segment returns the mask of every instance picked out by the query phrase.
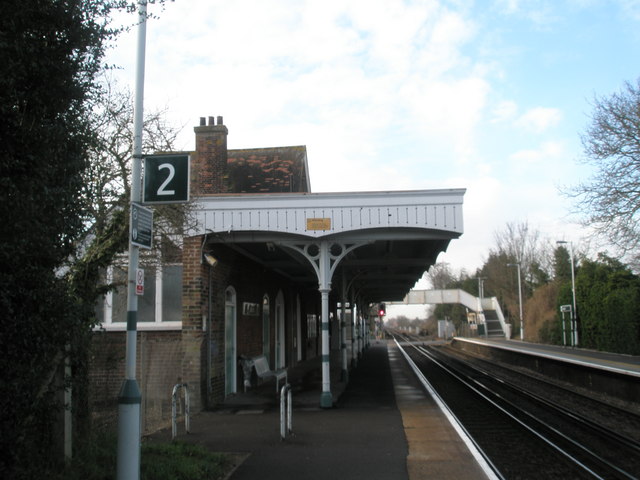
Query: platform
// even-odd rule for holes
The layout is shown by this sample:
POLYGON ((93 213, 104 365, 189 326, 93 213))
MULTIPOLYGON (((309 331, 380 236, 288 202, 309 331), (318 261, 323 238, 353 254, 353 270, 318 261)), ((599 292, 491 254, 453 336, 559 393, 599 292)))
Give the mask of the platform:
POLYGON ((515 340, 472 338, 463 338, 455 337, 452 342, 452 346, 471 354, 487 357, 494 361, 501 362, 513 368, 525 369, 562 385, 578 389, 582 394, 590 395, 600 400, 634 412, 640 412, 640 357, 636 356, 610 353, 578 348, 532 343, 515 340))
POLYGON ((538 356, 560 358, 569 363, 584 364, 606 370, 640 377, 640 356, 628 355, 564 346, 543 344, 527 342, 511 339, 456 338, 457 341, 469 342, 490 345, 497 348, 527 353, 538 356))
MULTIPOLYGON (((487 479, 465 444, 442 413, 412 377, 409 368, 394 344, 386 341, 374 341, 351 372, 348 385, 339 381, 340 363, 331 370, 339 376, 332 383, 335 407, 326 410, 319 407, 321 388, 314 380, 318 374, 312 363, 306 362, 290 372, 289 381, 298 382, 294 389, 293 434, 281 441, 279 410, 276 406, 273 383, 266 386, 271 394, 259 390, 236 395, 217 410, 198 414, 191 419, 191 433, 178 435, 180 440, 201 444, 215 452, 246 453, 246 458, 232 475, 230 480, 300 478, 308 480, 333 478, 340 479, 392 480, 447 479, 487 479)), ((170 428, 149 436, 149 440, 169 441, 171 434, 170 428)))

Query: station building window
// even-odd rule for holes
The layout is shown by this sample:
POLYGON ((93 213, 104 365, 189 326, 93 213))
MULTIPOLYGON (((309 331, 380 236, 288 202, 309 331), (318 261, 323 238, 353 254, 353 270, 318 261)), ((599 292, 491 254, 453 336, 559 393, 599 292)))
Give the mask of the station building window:
MULTIPOLYGON (((139 329, 180 329, 182 324, 182 264, 158 264, 144 266, 144 294, 138 297, 138 306, 137 317, 139 329)), ((118 265, 108 267, 105 273, 105 280, 107 284, 111 284, 115 287, 99 301, 96 310, 97 317, 101 322, 101 327, 108 330, 125 330, 127 313, 127 267, 118 265)))

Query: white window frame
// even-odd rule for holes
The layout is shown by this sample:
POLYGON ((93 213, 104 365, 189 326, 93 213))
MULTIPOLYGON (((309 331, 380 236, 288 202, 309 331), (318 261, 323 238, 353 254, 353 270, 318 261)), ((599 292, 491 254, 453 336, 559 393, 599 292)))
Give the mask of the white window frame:
MULTIPOLYGON (((137 322, 137 331, 157 331, 182 330, 182 320, 162 322, 162 306, 163 266, 160 261, 156 267, 155 284, 156 295, 155 300, 155 322, 137 322)), ((104 298, 103 318, 99 326, 95 327, 94 330, 118 331, 127 331, 127 321, 119 322, 113 322, 113 291, 109 291, 104 298)), ((108 284, 113 281, 113 266, 108 266, 106 275, 108 284)), ((170 265, 178 265, 177 263, 170 265)))

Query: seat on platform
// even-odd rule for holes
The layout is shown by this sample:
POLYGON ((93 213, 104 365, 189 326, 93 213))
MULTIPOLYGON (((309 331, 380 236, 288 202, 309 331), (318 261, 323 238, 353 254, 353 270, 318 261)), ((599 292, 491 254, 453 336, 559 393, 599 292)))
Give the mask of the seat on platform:
POLYGON ((263 379, 267 379, 275 376, 276 382, 276 395, 278 391, 280 379, 284 379, 284 384, 288 383, 287 370, 285 369, 281 369, 274 371, 270 369, 267 359, 264 355, 253 358, 253 364, 255 368, 257 376, 263 379))

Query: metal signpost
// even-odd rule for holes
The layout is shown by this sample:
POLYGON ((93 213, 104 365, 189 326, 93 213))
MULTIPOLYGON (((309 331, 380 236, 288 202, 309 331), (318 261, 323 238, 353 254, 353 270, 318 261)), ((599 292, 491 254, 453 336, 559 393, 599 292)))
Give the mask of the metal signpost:
MULTIPOLYGON (((144 75, 147 7, 146 0, 139 0, 139 18, 137 42, 135 93, 134 104, 133 149, 130 202, 131 210, 127 299, 127 321, 125 366, 125 377, 118 398, 118 435, 117 458, 117 480, 136 480, 140 478, 141 397, 140 389, 136 380, 137 320, 138 298, 136 294, 138 262, 141 227, 145 233, 152 227, 145 222, 142 227, 139 220, 146 212, 138 205, 141 199, 141 175, 144 75), (134 240, 134 215, 137 223, 134 240)), ((145 239, 144 245, 150 244, 151 232, 147 232, 149 239, 145 239)))
POLYGON ((144 293, 144 271, 138 268, 139 248, 152 249, 153 231, 153 211, 140 205, 142 203, 180 203, 189 201, 189 155, 160 155, 150 156, 145 159, 145 196, 141 195, 142 179, 142 148, 144 77, 146 36, 147 0, 140 0, 137 46, 133 139, 133 150, 130 203, 131 207, 127 302, 126 368, 124 381, 118 397, 118 425, 117 480, 136 480, 140 478, 141 397, 136 377, 137 322, 138 296, 144 293))
POLYGON ((513 266, 517 267, 518 283, 519 302, 520 326, 520 338, 523 342, 524 338, 524 329, 523 308, 522 297, 521 274, 521 263, 510 263, 506 265, 513 268, 513 266))

